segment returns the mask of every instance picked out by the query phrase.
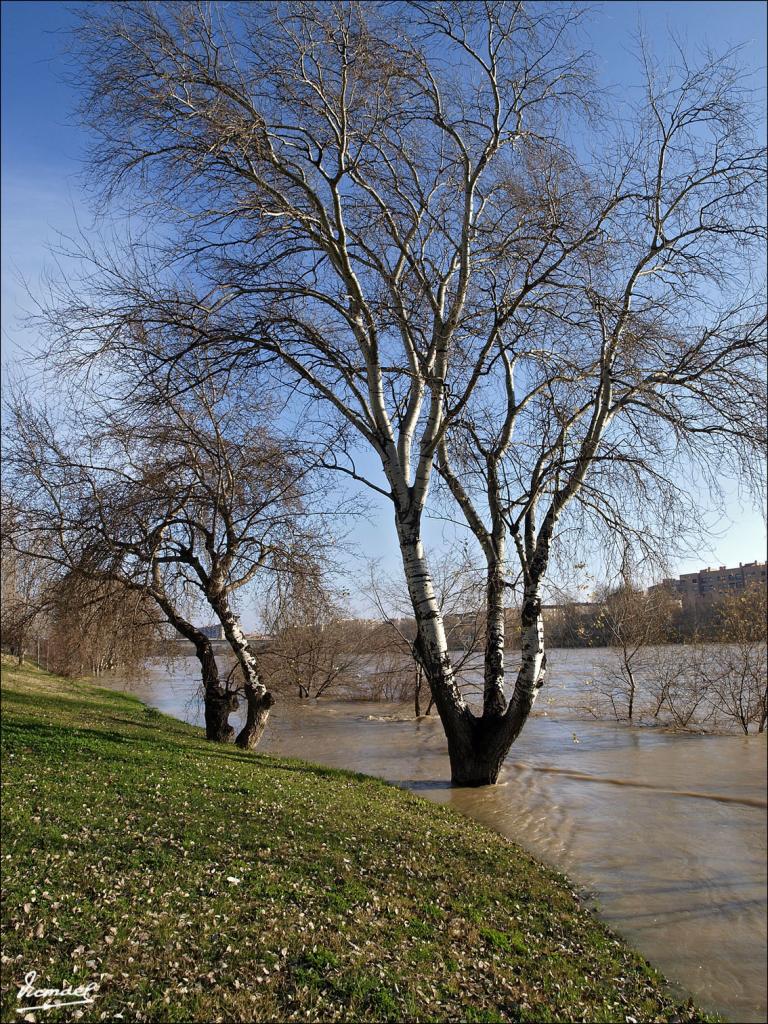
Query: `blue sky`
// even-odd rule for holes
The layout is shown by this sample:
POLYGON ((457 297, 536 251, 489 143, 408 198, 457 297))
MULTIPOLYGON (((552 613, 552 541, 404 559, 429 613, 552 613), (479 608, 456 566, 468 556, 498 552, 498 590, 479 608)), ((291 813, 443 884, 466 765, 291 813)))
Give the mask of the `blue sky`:
MULTIPOLYGON (((67 70, 67 33, 75 18, 65 3, 6 0, 2 4, 2 342, 4 363, 17 362, 25 349, 33 349, 36 341, 19 326, 18 315, 28 303, 20 278, 26 279, 33 293, 39 287, 42 270, 51 261, 46 249, 59 232, 72 233, 77 220, 85 226, 92 220, 83 200, 78 176, 87 140, 75 119, 76 88, 64 81, 67 70)), ((668 52, 670 33, 678 34, 689 46, 744 44, 744 66, 760 69, 754 76, 755 88, 763 88, 766 60, 766 4, 760 0, 721 2, 612 2, 590 5, 594 11, 587 30, 589 42, 596 53, 604 81, 623 88, 637 80, 632 66, 633 34, 641 24, 660 56, 668 52)), ((719 524, 719 539, 674 567, 679 571, 765 558, 765 531, 761 514, 740 502, 735 484, 730 489, 729 518, 719 524)), ((392 572, 397 571, 389 509, 382 508, 374 513, 373 522, 357 529, 359 543, 392 572)), ((440 527, 433 527, 433 537, 439 537, 440 527)))

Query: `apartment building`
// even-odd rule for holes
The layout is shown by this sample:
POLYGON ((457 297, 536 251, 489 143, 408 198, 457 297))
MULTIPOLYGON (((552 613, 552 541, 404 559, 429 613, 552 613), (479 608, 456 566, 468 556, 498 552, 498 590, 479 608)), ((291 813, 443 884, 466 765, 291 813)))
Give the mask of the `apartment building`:
POLYGON ((678 594, 684 602, 706 600, 732 593, 738 593, 756 585, 765 587, 768 582, 766 562, 754 561, 746 564, 740 563, 738 567, 705 568, 695 572, 682 574, 676 579, 667 579, 649 589, 664 588, 678 594))

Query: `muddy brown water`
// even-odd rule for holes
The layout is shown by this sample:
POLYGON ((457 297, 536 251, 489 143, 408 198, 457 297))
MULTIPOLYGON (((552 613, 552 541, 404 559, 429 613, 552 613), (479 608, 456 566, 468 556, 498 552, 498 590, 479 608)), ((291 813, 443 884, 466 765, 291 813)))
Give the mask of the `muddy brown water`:
MULTIPOLYGON (((444 737, 437 719, 414 721, 407 706, 327 700, 306 705, 281 702, 274 709, 260 749, 378 776, 415 790, 428 799, 450 805, 518 843, 564 872, 591 893, 602 918, 701 1004, 735 1021, 755 1022, 768 1020, 766 985, 766 737, 680 735, 656 729, 630 728, 604 722, 570 719, 555 709, 532 718, 511 750, 497 786, 480 789, 451 789, 444 737)), ((129 689, 152 706, 190 722, 201 724, 194 659, 179 659, 172 670, 157 664, 129 689)), ((559 667, 552 690, 573 688, 573 680, 589 673, 590 651, 570 651, 553 658, 559 667)))

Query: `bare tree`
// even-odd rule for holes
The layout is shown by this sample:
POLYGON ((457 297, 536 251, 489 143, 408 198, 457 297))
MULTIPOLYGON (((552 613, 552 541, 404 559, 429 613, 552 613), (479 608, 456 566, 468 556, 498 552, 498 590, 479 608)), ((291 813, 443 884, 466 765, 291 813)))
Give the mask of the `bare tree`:
MULTIPOLYGON (((364 481, 390 500, 418 634, 415 646, 446 732, 453 782, 474 785, 493 782, 541 687, 546 667, 540 598, 553 546, 569 517, 581 515, 650 547, 647 523, 659 514, 670 531, 680 461, 737 458, 743 476, 761 419, 758 364, 764 317, 750 267, 763 235, 764 153, 753 141, 754 114, 741 89, 736 53, 663 70, 644 57, 648 91, 637 107, 585 123, 583 100, 596 91, 569 35, 582 5, 411 3, 406 7, 354 3, 277 5, 119 4, 87 11, 78 35, 87 83, 86 116, 100 140, 92 168, 113 201, 136 171, 155 217, 178 210, 177 230, 157 274, 104 259, 91 294, 60 305, 50 321, 59 351, 83 356, 150 353, 174 373, 195 345, 207 349, 210 371, 274 361, 274 371, 346 423, 358 445, 377 454, 385 478, 364 481), (483 708, 473 710, 458 686, 421 531, 435 462, 487 560, 483 708), (505 692, 505 593, 520 584, 522 658, 510 700, 505 692), (175 284, 181 266, 202 288, 175 284), (568 140, 594 138, 594 153, 568 140), (519 571, 509 572, 510 546, 519 571)), ((339 471, 363 479, 348 440, 331 459, 339 471)))
POLYGON ((768 627, 765 589, 758 584, 743 593, 726 595, 719 603, 719 615, 718 644, 708 650, 708 657, 700 669, 699 676, 706 687, 716 717, 736 722, 746 736, 753 725, 761 734, 768 723, 768 658, 766 646, 768 627))
POLYGON ((688 693, 690 680, 696 676, 692 671, 692 659, 689 655, 681 658, 677 651, 657 651, 647 676, 646 687, 649 700, 649 713, 654 720, 658 720, 663 710, 669 711, 675 724, 680 727, 687 723, 703 704, 705 693, 699 693, 699 687, 694 687, 692 693, 688 693))
POLYGON ((636 704, 644 680, 653 669, 652 648, 664 643, 669 627, 669 601, 663 591, 653 590, 646 593, 634 583, 632 571, 625 562, 619 585, 598 598, 602 605, 598 624, 607 634, 608 646, 616 651, 618 658, 616 665, 608 664, 602 670, 600 692, 610 705, 613 715, 618 720, 626 718, 631 723, 637 711, 636 704))
POLYGON ((66 431, 20 396, 11 407, 15 432, 7 458, 19 491, 20 535, 32 545, 39 536, 47 538, 50 559, 66 570, 99 581, 110 580, 152 598, 175 629, 194 644, 203 677, 207 736, 222 741, 234 735, 227 718, 243 695, 247 705, 247 720, 235 740, 240 747, 256 746, 274 700, 262 681, 256 659, 232 604, 234 595, 253 582, 258 575, 298 570, 315 536, 298 522, 306 492, 305 469, 253 415, 247 417, 237 406, 231 388, 225 399, 211 387, 189 387, 182 398, 156 395, 157 381, 144 381, 150 395, 134 388, 134 408, 126 401, 117 407, 80 411, 66 431), (221 681, 210 640, 183 611, 192 592, 216 614, 238 664, 240 677, 221 681))
POLYGON ((302 573, 285 578, 285 585, 277 588, 277 600, 269 599, 272 611, 265 620, 269 639, 262 661, 275 689, 295 693, 300 699, 319 698, 340 687, 353 685, 359 672, 360 662, 367 648, 368 629, 349 615, 342 603, 342 595, 335 593, 325 580, 322 567, 306 561, 302 573))
POLYGON ((402 703, 412 701, 416 719, 431 712, 433 703, 430 699, 424 711, 422 704, 424 685, 423 669, 414 656, 412 642, 404 631, 393 621, 385 621, 378 625, 372 637, 371 650, 363 681, 363 695, 373 700, 402 703))
POLYGON ((712 710, 710 684, 711 678, 704 668, 708 661, 708 648, 694 645, 686 648, 681 656, 667 656, 663 654, 655 659, 650 674, 650 689, 654 699, 654 714, 658 718, 658 709, 667 711, 672 724, 676 729, 685 730, 708 722, 712 717, 712 710))

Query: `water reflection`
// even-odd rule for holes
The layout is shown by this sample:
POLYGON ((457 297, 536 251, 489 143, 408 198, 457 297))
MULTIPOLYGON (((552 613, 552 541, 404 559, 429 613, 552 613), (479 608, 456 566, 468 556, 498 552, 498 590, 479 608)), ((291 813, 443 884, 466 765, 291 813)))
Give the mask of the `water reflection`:
MULTIPOLYGON (((766 1021, 766 817, 765 736, 693 736, 542 716, 532 719, 513 748, 498 786, 481 789, 452 789, 447 783, 448 765, 442 728, 436 718, 414 722, 406 706, 329 702, 307 706, 277 704, 260 749, 380 776, 413 789, 435 802, 446 803, 521 844, 564 871, 596 895, 601 915, 669 976, 677 980, 703 1004, 739 1021, 766 1021)), ((202 711, 193 698, 194 664, 177 663, 173 672, 152 671, 132 689, 143 699, 166 712, 200 724, 202 711)))

